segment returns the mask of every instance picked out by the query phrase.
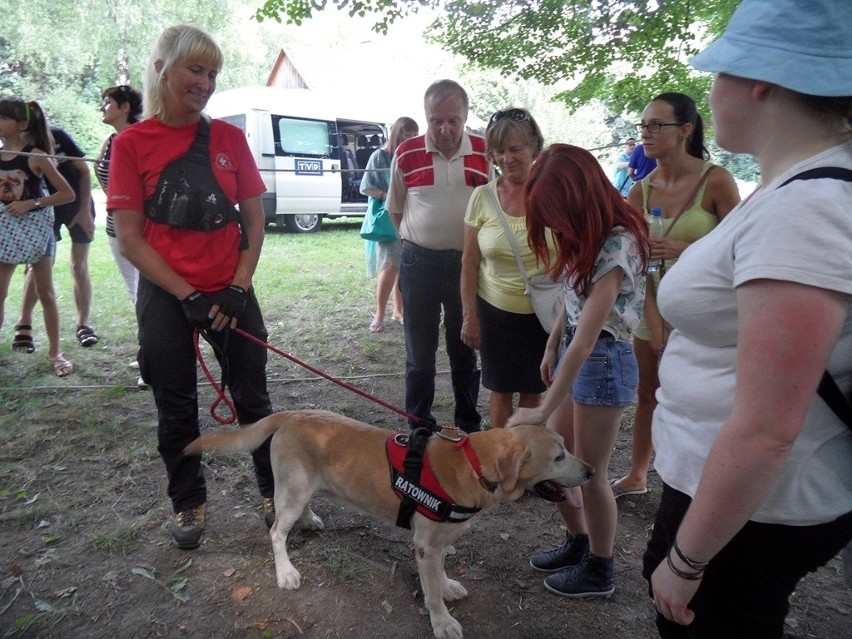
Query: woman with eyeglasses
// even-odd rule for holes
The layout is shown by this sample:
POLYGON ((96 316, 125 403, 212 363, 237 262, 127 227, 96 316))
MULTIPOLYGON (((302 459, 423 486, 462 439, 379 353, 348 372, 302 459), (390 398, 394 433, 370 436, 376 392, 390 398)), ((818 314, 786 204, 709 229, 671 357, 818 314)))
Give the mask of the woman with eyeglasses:
POLYGON ((656 304, 656 291, 665 272, 691 244, 711 231, 740 200, 736 183, 728 171, 711 163, 704 142, 704 125, 694 101, 683 93, 660 94, 645 107, 641 124, 637 125, 646 155, 657 161, 657 168, 633 186, 628 195, 628 202, 648 216, 653 208, 661 207, 667 232, 663 238, 651 238, 651 260, 661 260, 660 270, 649 275, 643 319, 634 332, 633 342, 640 373, 637 405, 634 418, 631 469, 625 477, 613 480, 613 489, 616 496, 647 494, 647 472, 653 452, 651 437, 651 420, 656 404, 655 393, 659 385, 657 373, 658 362, 671 328, 662 318, 656 304))
POLYGON ((483 386, 490 390, 489 413, 492 428, 504 427, 513 410, 514 395, 518 395, 519 407, 537 407, 545 388, 538 370, 548 337, 534 312, 512 246, 506 236, 505 227, 511 231, 529 278, 543 271, 528 243, 524 199, 524 187, 534 160, 543 148, 543 137, 533 117, 525 109, 510 109, 494 113, 487 127, 485 136, 489 155, 499 169, 499 177, 473 191, 466 212, 461 281, 463 312, 461 339, 467 345, 480 351, 483 386))
MULTIPOLYGON (((102 93, 102 103, 100 109, 103 115, 103 122, 116 129, 103 143, 95 164, 95 172, 105 194, 108 190, 109 164, 113 141, 118 133, 139 121, 142 114, 142 96, 140 92, 128 85, 120 85, 107 88, 102 93)), ((121 254, 112 215, 106 217, 106 231, 110 247, 125 283, 133 305, 135 305, 138 282, 138 270, 128 259, 121 254)))

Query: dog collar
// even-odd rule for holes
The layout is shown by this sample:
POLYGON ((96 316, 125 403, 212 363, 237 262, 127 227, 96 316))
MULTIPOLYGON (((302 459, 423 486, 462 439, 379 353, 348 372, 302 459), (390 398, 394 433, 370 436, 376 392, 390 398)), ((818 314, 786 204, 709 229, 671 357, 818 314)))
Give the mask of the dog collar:
POLYGON ((458 441, 453 444, 455 448, 461 448, 466 455, 478 479, 481 486, 490 493, 494 493, 497 487, 497 483, 491 481, 486 478, 482 470, 481 465, 471 444, 469 436, 463 435, 458 441))

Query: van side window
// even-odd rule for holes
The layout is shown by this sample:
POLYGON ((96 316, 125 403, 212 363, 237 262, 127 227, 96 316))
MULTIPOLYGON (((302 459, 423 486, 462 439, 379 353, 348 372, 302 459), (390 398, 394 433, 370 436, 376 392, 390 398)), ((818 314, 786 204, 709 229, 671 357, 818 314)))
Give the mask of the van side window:
POLYGON ((307 157, 328 158, 331 154, 331 148, 329 134, 329 123, 323 121, 289 118, 281 116, 273 116, 273 122, 274 138, 276 155, 307 157))

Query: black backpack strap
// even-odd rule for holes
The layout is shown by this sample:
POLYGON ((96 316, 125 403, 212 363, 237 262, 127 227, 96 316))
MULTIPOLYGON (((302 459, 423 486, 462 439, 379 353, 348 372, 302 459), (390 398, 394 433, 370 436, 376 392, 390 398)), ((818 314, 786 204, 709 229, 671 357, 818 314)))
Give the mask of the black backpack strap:
POLYGON ((210 142, 210 123, 206 117, 202 115, 199 121, 195 136, 189 149, 184 157, 189 160, 203 165, 208 166, 210 162, 209 144, 210 142))
MULTIPOLYGON (((832 410, 842 422, 852 429, 852 398, 846 398, 831 375, 826 369, 818 387, 818 394, 832 410)), ((823 179, 833 179, 852 182, 852 170, 840 167, 819 167, 798 174, 790 178, 777 188, 781 188, 794 181, 800 180, 823 179)))
POLYGON ((841 391, 836 382, 829 372, 825 371, 818 387, 818 394, 837 416, 843 422, 852 430, 852 400, 843 396, 841 391))
MULTIPOLYGON (((423 465, 425 450, 429 440, 434 431, 430 428, 420 427, 413 431, 409 438, 406 456, 403 462, 404 476, 407 480, 416 485, 420 484, 421 473, 423 465)), ((410 521, 416 509, 417 502, 408 495, 402 495, 396 523, 399 528, 411 529, 410 521)))
POLYGON ((852 170, 840 167, 818 167, 798 174, 788 179, 777 188, 781 188, 794 181, 802 180, 821 179, 833 179, 845 181, 852 181, 852 170))

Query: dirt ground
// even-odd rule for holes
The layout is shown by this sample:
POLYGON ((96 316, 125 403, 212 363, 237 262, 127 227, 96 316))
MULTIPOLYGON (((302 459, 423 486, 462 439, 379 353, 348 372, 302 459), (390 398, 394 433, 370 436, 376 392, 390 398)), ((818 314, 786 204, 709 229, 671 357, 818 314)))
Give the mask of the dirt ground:
MULTIPOLYGON (((61 391, 42 363, 37 366, 23 356, 0 350, 0 386, 10 387, 24 369, 39 369, 46 384, 23 391, 4 390, 5 409, 19 416, 2 422, 0 460, 0 632, 1 636, 60 639, 165 638, 431 638, 407 531, 353 512, 320 496, 314 508, 326 523, 324 533, 297 532, 290 537, 291 556, 304 577, 299 591, 281 591, 276 588, 271 548, 259 510, 259 500, 247 455, 206 458, 209 518, 201 547, 193 552, 175 549, 164 526, 170 513, 163 468, 155 446, 156 419, 151 394, 135 389, 135 373, 124 365, 133 358, 130 346, 101 344, 78 369, 78 386, 61 391)), ((543 590, 542 577, 528 566, 529 555, 564 539, 554 506, 530 495, 477 517, 471 533, 461 538, 447 561, 448 575, 465 583, 470 596, 450 607, 469 639, 642 638, 655 637, 652 610, 639 569, 661 484, 652 474, 649 494, 620 499, 616 554, 616 593, 606 600, 576 601, 557 597, 543 590)), ((273 404, 280 409, 324 408, 397 431, 406 430, 400 416, 271 355, 269 370, 273 404)), ((402 328, 395 324, 382 334, 370 334, 362 317, 350 321, 352 340, 379 342, 399 355, 391 362, 386 356, 360 357, 360 349, 316 349, 309 361, 397 406, 402 405, 402 328)), ((842 583, 838 558, 806 580, 793 599, 787 631, 801 637, 852 638, 852 594, 842 583)), ((613 457, 612 476, 624 471, 629 463, 630 434, 628 413, 613 457)), ((445 420, 451 413, 446 360, 439 364, 437 414, 445 420)), ((208 406, 213 394, 205 388, 201 404, 208 406)))

